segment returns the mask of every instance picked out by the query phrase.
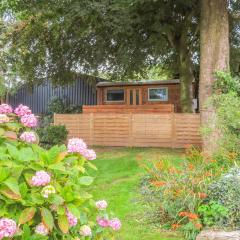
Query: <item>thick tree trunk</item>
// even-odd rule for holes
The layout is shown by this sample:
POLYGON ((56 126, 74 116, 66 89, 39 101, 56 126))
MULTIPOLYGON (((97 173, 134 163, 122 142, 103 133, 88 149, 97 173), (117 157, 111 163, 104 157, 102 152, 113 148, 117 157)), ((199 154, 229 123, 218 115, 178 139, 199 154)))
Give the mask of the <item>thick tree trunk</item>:
POLYGON ((219 132, 216 126, 216 116, 214 108, 208 104, 206 104, 209 98, 212 94, 212 87, 215 81, 214 73, 217 71, 223 71, 229 69, 229 24, 228 19, 227 0, 202 0, 201 5, 201 15, 200 38, 200 75, 199 94, 200 102, 201 122, 203 126, 207 125, 211 128, 212 132, 209 136, 203 137, 203 150, 211 154, 217 149, 217 143, 219 132))
POLYGON ((192 112, 192 108, 193 90, 194 75, 193 73, 191 56, 189 52, 189 50, 187 46, 187 40, 184 35, 183 35, 180 40, 179 48, 178 53, 179 51, 179 58, 180 66, 179 64, 180 80, 180 97, 182 112, 192 112))

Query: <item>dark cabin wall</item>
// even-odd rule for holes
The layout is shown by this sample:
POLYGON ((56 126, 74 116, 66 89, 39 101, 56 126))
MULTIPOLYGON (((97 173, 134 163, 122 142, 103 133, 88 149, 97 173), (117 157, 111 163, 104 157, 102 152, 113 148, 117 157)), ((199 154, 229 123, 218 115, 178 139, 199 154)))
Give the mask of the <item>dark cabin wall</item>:
POLYGON ((48 104, 53 97, 64 98, 68 99, 69 105, 94 105, 97 103, 96 88, 96 84, 101 80, 96 78, 96 81, 88 81, 84 79, 78 79, 72 84, 67 85, 62 87, 61 86, 57 87, 53 87, 52 82, 48 81, 38 86, 34 86, 32 90, 30 90, 25 87, 20 88, 15 95, 9 97, 8 103, 14 107, 18 106, 19 104, 23 104, 29 106, 35 114, 42 114, 47 112, 47 108, 48 104))

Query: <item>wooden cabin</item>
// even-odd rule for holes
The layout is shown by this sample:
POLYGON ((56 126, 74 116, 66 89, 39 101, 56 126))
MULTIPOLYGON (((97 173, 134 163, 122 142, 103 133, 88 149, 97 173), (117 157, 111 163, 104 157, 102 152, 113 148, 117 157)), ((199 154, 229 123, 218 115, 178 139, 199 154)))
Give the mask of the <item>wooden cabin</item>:
POLYGON ((121 108, 125 108, 128 106, 139 106, 140 109, 142 105, 147 107, 144 108, 146 109, 150 107, 154 109, 156 107, 160 105, 173 106, 175 112, 181 112, 180 101, 180 83, 178 79, 171 80, 151 81, 124 82, 100 82, 96 85, 97 89, 97 105, 105 105, 116 106, 116 110, 118 108, 117 105, 121 108))

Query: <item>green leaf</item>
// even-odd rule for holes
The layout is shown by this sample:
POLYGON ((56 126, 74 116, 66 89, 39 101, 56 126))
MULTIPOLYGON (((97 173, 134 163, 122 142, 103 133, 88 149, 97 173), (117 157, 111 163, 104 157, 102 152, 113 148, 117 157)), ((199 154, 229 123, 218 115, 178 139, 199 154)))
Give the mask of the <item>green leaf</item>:
POLYGON ((65 234, 67 234, 69 230, 69 226, 68 221, 66 214, 62 215, 58 215, 58 225, 61 231, 65 234))
POLYGON ((87 161, 87 165, 91 168, 97 171, 98 170, 96 166, 89 161, 87 161))
POLYGON ((21 148, 20 152, 19 150, 20 157, 19 157, 21 161, 31 161, 36 159, 36 156, 33 151, 32 148, 28 147, 24 148, 21 148))
POLYGON ((76 206, 75 205, 70 203, 71 204, 67 204, 67 208, 75 217, 80 218, 80 212, 76 206))
POLYGON ((4 181, 9 175, 10 172, 8 168, 0 167, 0 182, 4 181))
POLYGON ((18 181, 14 178, 13 179, 12 177, 7 179, 2 183, 4 184, 13 192, 21 197, 19 189, 18 181))
POLYGON ((19 218, 19 224, 23 224, 29 222, 34 216, 36 212, 36 208, 32 207, 28 208, 27 208, 22 211, 19 218))
POLYGON ((14 122, 8 122, 10 123, 6 123, 7 128, 12 131, 20 131, 18 130, 22 127, 21 124, 14 122))
POLYGON ((54 224, 54 220, 51 212, 46 208, 42 208, 41 211, 42 221, 47 228, 51 231, 53 228, 54 224))
POLYGON ((9 153, 11 157, 17 159, 18 161, 19 157, 19 151, 16 146, 15 146, 11 144, 7 144, 8 153, 9 153))
POLYGON ((25 225, 24 223, 23 228, 22 240, 30 239, 31 230, 30 229, 28 225, 26 223, 25 225))
POLYGON ((20 200, 21 198, 21 196, 17 194, 10 189, 6 186, 1 186, 0 189, 0 193, 6 197, 13 200, 20 200))
POLYGON ((82 176, 84 177, 80 177, 79 180, 79 184, 89 186, 87 185, 91 185, 93 182, 94 178, 90 176, 82 176))
POLYGON ((47 168, 54 170, 58 170, 64 172, 66 171, 65 167, 63 163, 57 163, 49 165, 49 167, 47 168))

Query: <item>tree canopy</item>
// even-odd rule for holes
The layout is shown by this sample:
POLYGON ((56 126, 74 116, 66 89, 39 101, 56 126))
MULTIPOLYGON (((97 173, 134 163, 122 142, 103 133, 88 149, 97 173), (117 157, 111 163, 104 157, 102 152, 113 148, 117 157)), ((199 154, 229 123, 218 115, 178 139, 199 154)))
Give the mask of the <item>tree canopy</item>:
MULTIPOLYGON (((182 104, 186 111, 190 111, 193 94, 191 88, 192 81, 198 79, 199 67, 199 40, 200 0, 98 0, 44 0, 40 1, 24 0, 6 1, 3 5, 5 15, 12 16, 13 21, 9 22, 5 21, 8 31, 5 35, 6 44, 8 45, 12 64, 17 73, 29 83, 40 82, 47 78, 56 83, 63 84, 74 79, 76 72, 85 74, 98 75, 103 72, 113 79, 127 80, 146 77, 149 69, 156 66, 169 72, 172 77, 179 77, 181 81, 182 104)), ((237 68, 235 64, 239 55, 239 26, 234 19, 231 23, 232 41, 232 64, 237 68)), ((228 11, 236 13, 240 8, 238 1, 231 0, 228 11)))

